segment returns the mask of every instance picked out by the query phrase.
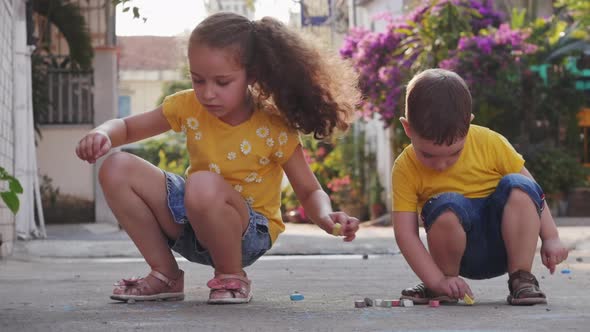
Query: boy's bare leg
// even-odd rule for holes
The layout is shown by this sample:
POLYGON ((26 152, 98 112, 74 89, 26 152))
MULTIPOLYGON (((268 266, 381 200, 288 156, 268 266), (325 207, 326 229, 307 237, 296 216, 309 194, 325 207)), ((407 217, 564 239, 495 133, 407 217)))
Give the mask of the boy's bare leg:
MULTIPOLYGON (((99 178, 102 187, 108 204, 119 222, 131 238, 150 267, 174 280, 179 274, 179 268, 176 261, 167 244, 168 239, 175 239, 179 236, 183 226, 175 223, 167 205, 167 194, 165 176, 162 171, 148 162, 133 155, 121 152, 117 152, 109 156, 103 163, 100 169, 99 178)), ((152 286, 156 285, 156 279, 150 275, 147 280, 152 286)))
POLYGON ((508 272, 512 273, 518 270, 531 271, 540 230, 540 219, 535 206, 528 194, 519 189, 513 189, 504 208, 502 220, 502 235, 506 246, 508 261, 508 272))
POLYGON ((449 210, 440 215, 433 223, 427 234, 427 239, 430 253, 432 257, 445 276, 459 276, 460 263, 466 247, 466 234, 456 214, 449 210))
POLYGON ((234 274, 245 275, 242 266, 242 235, 248 227, 249 219, 249 213, 247 205, 241 195, 220 176, 213 172, 194 172, 188 179, 186 184, 185 203, 187 214, 200 244, 208 249, 215 264, 216 274, 234 274))

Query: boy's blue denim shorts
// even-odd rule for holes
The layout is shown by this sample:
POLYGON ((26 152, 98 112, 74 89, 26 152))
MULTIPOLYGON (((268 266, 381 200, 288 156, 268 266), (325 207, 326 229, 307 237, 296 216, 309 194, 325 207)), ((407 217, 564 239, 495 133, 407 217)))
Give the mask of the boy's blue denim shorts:
MULTIPOLYGON (((174 240, 169 240, 168 244, 170 248, 190 261, 214 267, 214 263, 210 254, 198 241, 194 231, 190 224, 186 215, 184 200, 185 186, 185 179, 177 174, 171 173, 164 171, 166 177, 167 193, 167 200, 168 206, 176 223, 185 225, 178 239, 174 240)), ((270 249, 272 245, 268 227, 268 219, 263 215, 255 211, 248 205, 250 218, 248 227, 242 238, 242 266, 245 267, 252 264, 268 250, 270 249)))
POLYGON ((433 197, 426 202, 420 214, 427 233, 434 222, 443 212, 450 210, 457 215, 466 234, 467 241, 465 251, 461 261, 460 270, 460 275, 472 279, 487 279, 499 276, 507 272, 507 254, 501 231, 503 211, 511 191, 516 188, 520 189, 529 195, 540 217, 544 204, 544 194, 539 185, 533 180, 523 175, 517 173, 504 176, 499 182, 494 192, 489 197, 469 199, 460 194, 451 192, 443 193, 433 197))

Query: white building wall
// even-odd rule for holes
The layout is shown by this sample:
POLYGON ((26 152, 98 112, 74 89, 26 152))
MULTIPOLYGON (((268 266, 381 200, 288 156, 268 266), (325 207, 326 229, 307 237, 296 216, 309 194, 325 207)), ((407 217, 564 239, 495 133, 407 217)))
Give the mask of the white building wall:
POLYGON ((37 159, 44 161, 39 166, 39 176, 47 175, 52 180, 52 184, 60 189, 60 194, 70 195, 93 201, 95 186, 93 176, 93 167, 87 163, 80 160, 76 155, 74 151, 77 143, 88 131, 92 129, 92 125, 53 125, 42 127, 43 139, 38 142, 37 151, 37 159))
POLYGON ((163 92, 164 85, 169 82, 178 80, 187 79, 187 77, 183 77, 178 70, 155 71, 137 70, 125 70, 119 72, 119 96, 129 96, 131 101, 131 114, 137 114, 152 110, 157 106, 156 104, 163 92))
MULTIPOLYGON (((14 24, 15 20, 13 6, 14 1, 8 0, 0 0, 0 107, 0 166, 7 170, 9 174, 14 174, 14 150, 13 145, 14 141, 13 120, 14 115, 13 94, 14 90, 13 81, 13 74, 14 24)), ((0 246, 0 258, 9 255, 12 251, 15 238, 15 217, 11 212, 0 199, 0 239, 2 243, 0 246)), ((6 182, 0 180, 0 190, 6 190, 7 186, 6 182)))
POLYGON ((246 0, 206 0, 205 3, 208 13, 212 14, 223 11, 236 13, 249 18, 250 19, 254 19, 254 10, 248 7, 246 0))
MULTIPOLYGON (((117 58, 117 51, 115 47, 96 48, 93 62, 95 86, 94 97, 94 104, 95 116, 94 114, 95 127, 117 116, 118 102, 117 58)), ((93 168, 95 188, 95 221, 98 223, 107 223, 116 224, 117 222, 107 203, 98 181, 98 170, 106 158, 102 157, 95 163, 93 168)))

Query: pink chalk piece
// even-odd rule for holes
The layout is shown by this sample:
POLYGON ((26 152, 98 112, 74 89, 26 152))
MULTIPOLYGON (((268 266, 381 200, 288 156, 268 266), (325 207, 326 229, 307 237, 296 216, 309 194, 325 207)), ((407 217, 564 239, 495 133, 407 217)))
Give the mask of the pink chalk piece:
POLYGON ((437 300, 430 300, 429 302, 429 306, 432 307, 438 307, 440 306, 440 302, 437 300))
POLYGON ((400 300, 392 300, 392 307, 399 307, 400 305, 400 300))

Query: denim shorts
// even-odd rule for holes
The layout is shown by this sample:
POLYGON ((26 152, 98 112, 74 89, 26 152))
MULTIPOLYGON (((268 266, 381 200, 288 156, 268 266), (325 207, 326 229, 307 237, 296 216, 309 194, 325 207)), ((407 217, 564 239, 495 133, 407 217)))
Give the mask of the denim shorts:
MULTIPOLYGON (((168 206, 175 222, 185 226, 177 240, 169 240, 168 244, 170 248, 190 261, 214 267, 214 263, 210 254, 198 241, 194 231, 189 222, 186 214, 184 202, 185 184, 185 179, 177 174, 171 173, 164 171, 166 177, 167 193, 167 200, 168 206)), ((272 245, 268 227, 268 219, 263 215, 255 211, 248 204, 249 212, 249 222, 248 227, 242 238, 242 266, 245 267, 251 265, 260 257, 270 249, 272 245)))
POLYGON ((472 279, 487 279, 499 276, 507 272, 507 254, 501 231, 503 211, 511 191, 516 188, 520 189, 528 194, 540 217, 544 204, 544 194, 539 185, 533 180, 523 175, 517 173, 504 176, 499 182, 494 192, 489 197, 469 199, 460 194, 451 192, 443 193, 433 197, 426 202, 420 214, 427 233, 434 222, 443 212, 450 210, 456 214, 459 219, 466 234, 467 241, 465 251, 461 261, 460 270, 460 276, 472 279))

